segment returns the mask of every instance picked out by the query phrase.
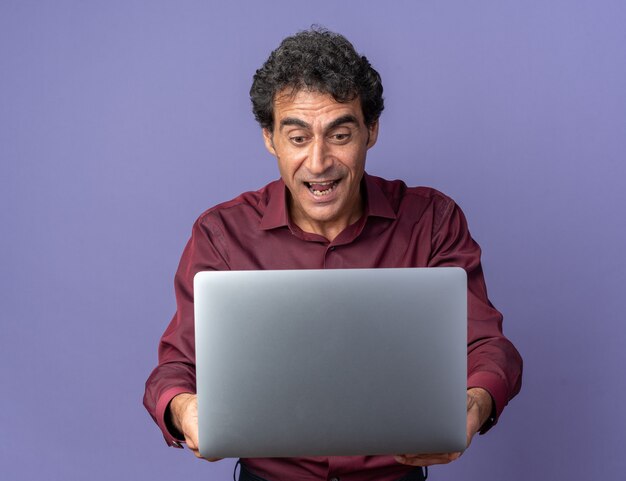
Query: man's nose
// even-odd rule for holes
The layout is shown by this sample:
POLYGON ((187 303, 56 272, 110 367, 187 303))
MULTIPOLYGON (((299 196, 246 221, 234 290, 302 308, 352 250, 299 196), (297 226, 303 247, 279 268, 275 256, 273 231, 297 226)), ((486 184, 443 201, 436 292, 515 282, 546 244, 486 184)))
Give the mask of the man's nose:
POLYGON ((320 174, 327 170, 328 166, 332 164, 332 161, 330 156, 328 147, 323 139, 316 139, 311 145, 311 150, 309 153, 307 165, 308 170, 313 174, 320 174))

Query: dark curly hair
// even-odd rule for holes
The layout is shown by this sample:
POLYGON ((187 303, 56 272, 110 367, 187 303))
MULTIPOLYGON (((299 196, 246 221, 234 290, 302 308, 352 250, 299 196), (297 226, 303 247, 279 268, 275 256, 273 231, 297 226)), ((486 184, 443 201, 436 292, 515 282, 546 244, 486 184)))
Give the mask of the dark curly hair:
POLYGON ((319 27, 313 27, 309 30, 303 31, 284 39, 278 48, 274 50, 261 68, 256 71, 250 93, 254 114, 261 127, 273 131, 274 102, 276 94, 289 88, 293 94, 303 89, 330 94, 337 102, 349 102, 359 97, 365 122, 368 127, 377 121, 384 107, 383 90, 380 75, 370 64, 366 57, 358 54, 351 43, 343 36, 319 27))

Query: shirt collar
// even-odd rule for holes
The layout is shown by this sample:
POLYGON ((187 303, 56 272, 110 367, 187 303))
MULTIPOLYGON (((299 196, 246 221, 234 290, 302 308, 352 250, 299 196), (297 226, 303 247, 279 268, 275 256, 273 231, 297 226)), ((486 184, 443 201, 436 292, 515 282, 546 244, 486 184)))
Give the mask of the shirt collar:
POLYGON ((268 201, 259 227, 263 230, 268 230, 284 226, 288 226, 288 219, 287 198, 286 187, 282 179, 273 182, 267 187, 268 201))
POLYGON ((396 219, 396 214, 389 200, 376 181, 376 178, 364 173, 364 183, 366 191, 366 197, 367 201, 366 206, 366 216, 374 216, 392 219, 396 219))
MULTIPOLYGON (((268 195, 269 199, 260 224, 261 230, 268 230, 289 225, 289 220, 287 204, 287 196, 286 187, 281 178, 268 186, 268 195)), ((362 184, 365 188, 366 202, 366 207, 365 216, 371 216, 395 219, 396 215, 389 201, 374 178, 365 172, 362 184)))

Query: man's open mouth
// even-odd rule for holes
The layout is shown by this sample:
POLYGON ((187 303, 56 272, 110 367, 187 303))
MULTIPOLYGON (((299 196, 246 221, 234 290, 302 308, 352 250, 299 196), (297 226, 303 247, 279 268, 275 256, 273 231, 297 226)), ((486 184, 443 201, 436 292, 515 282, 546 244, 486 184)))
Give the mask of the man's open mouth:
POLYGON ((339 183, 340 182, 337 180, 322 182, 303 182, 314 195, 319 197, 327 195, 331 193, 339 183))

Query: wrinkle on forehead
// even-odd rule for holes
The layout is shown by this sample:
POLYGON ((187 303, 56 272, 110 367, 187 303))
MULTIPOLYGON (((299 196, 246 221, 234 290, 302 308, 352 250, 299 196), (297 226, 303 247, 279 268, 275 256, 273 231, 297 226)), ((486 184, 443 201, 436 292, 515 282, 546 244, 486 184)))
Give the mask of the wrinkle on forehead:
MULTIPOLYGON (((305 90, 299 90, 294 93, 290 91, 281 93, 276 99, 274 105, 274 115, 276 124, 280 129, 283 125, 283 119, 289 118, 288 124, 296 124, 298 119, 301 119, 303 123, 311 124, 310 120, 319 120, 306 115, 310 112, 321 121, 323 116, 328 112, 336 109, 341 110, 344 108, 349 111, 338 114, 339 118, 343 118, 342 122, 346 122, 348 117, 352 117, 357 125, 363 122, 360 102, 356 98, 347 102, 338 102, 329 94, 317 91, 305 90), (298 115, 292 115, 297 111, 298 115)), ((330 121, 336 120, 327 118, 323 120, 330 121)))
POLYGON ((338 100, 331 93, 306 86, 293 85, 295 86, 287 86, 274 94, 274 104, 281 102, 292 102, 296 96, 301 93, 310 94, 318 94, 329 97, 338 103, 349 103, 358 98, 358 93, 354 92, 338 100))

